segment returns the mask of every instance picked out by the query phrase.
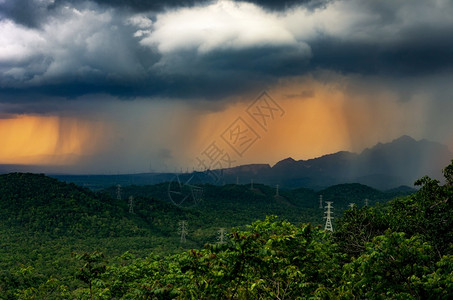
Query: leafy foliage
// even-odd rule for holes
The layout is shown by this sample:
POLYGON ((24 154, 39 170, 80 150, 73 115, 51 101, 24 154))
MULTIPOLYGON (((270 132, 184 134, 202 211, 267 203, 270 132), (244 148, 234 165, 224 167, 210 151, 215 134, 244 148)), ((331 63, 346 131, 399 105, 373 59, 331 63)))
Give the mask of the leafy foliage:
MULTIPOLYGON (((234 209, 236 204, 227 197, 241 197, 237 186, 213 187, 199 210, 185 210, 151 198, 137 192, 136 214, 127 214, 127 203, 117 203, 109 196, 51 181, 43 176, 14 174, 2 186, 2 200, 13 199, 9 206, 4 204, 2 231, 2 257, 6 257, 0 273, 0 298, 11 299, 449 299, 453 297, 453 290, 452 181, 453 162, 444 171, 447 184, 425 177, 415 183, 422 187, 414 195, 396 198, 388 203, 367 207, 349 209, 337 222, 334 233, 326 232, 321 227, 299 222, 298 226, 286 220, 271 216, 254 222, 249 226, 232 228, 225 243, 216 243, 214 238, 201 249, 197 247, 162 255, 146 245, 146 239, 162 237, 176 228, 165 229, 164 224, 173 218, 184 218, 194 221, 198 218, 209 224, 225 220, 220 216, 208 216, 215 204, 211 192, 218 189, 218 207, 234 209), (105 234, 117 225, 99 220, 100 234, 88 231, 84 239, 73 230, 78 223, 103 214, 107 208, 112 220, 124 222, 119 234, 105 234), (78 205, 67 204, 69 213, 76 209, 84 212, 79 215, 70 213, 67 221, 56 215, 51 222, 65 222, 62 231, 57 231, 45 221, 48 206, 70 202, 76 198, 78 205), (44 195, 33 196, 33 192, 41 188, 53 197, 54 201, 46 200, 44 195), (110 249, 132 248, 121 255, 116 255, 110 249), (25 209, 35 200, 38 214, 25 209), (23 231, 31 228, 36 236, 24 238, 23 231), (100 241, 97 247, 90 246, 90 239, 100 241), (14 190, 13 185, 24 186, 23 191, 14 190), (102 248, 109 252, 107 255, 92 248, 102 248), (28 175, 33 179, 19 182, 28 175), (17 255, 21 250, 26 250, 26 255, 17 255), (63 235, 73 233, 74 239, 63 235), (131 233, 131 238, 120 236, 131 233), (45 248, 39 248, 38 243, 43 243, 45 248), (15 266, 7 261, 19 262, 15 266), (143 252, 131 251, 142 248, 143 252), (16 212, 22 206, 22 213, 16 212)), ((273 189, 257 185, 257 190, 247 193, 247 199, 240 199, 258 207, 260 203, 267 209, 276 206, 300 208, 304 205, 296 198, 289 197, 292 192, 282 193, 282 199, 270 196, 273 189)), ((201 231, 191 244, 196 246, 208 233, 201 231)), ((310 195, 312 201, 316 193, 305 190, 298 190, 299 195, 310 195)), ((171 244, 163 243, 162 248, 171 244)))

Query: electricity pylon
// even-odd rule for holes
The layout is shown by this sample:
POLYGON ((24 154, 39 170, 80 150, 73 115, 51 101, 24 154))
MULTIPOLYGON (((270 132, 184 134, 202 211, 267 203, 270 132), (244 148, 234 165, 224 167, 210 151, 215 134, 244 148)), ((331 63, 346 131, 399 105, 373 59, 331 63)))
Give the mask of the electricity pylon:
POLYGON ((129 207, 129 213, 133 214, 134 212, 133 205, 134 207, 134 197, 132 196, 129 197, 129 203, 128 201, 129 207))
POLYGON ((119 183, 117 186, 117 200, 121 200, 121 186, 119 183))
POLYGON ((226 233, 225 228, 220 228, 218 232, 219 233, 218 240, 219 240, 218 244, 224 244, 226 243, 225 238, 226 240, 225 231, 226 233))
POLYGON ((326 215, 324 218, 326 219, 325 228, 323 228, 327 231, 329 231, 333 232, 332 219, 334 218, 330 215, 334 213, 330 210, 334 208, 330 205, 334 202, 331 202, 327 201, 326 211, 326 215))
POLYGON ((179 229, 180 239, 180 243, 185 243, 186 241, 186 237, 188 233, 188 224, 186 220, 184 220, 179 222, 179 229))

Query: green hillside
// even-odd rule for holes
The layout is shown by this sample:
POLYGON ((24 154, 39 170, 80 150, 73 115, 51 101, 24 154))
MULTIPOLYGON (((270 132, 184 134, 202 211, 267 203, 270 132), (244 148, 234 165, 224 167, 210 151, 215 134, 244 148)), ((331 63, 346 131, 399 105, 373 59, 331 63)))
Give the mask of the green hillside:
POLYGON ((101 251, 110 258, 128 251, 142 258, 152 253, 161 255, 178 252, 182 249, 199 248, 208 242, 216 242, 220 228, 225 228, 228 232, 232 227, 246 225, 269 214, 277 214, 294 222, 321 221, 322 211, 308 211, 296 201, 288 200, 292 198, 283 191, 281 197, 274 197, 275 191, 269 187, 258 184, 253 191, 246 186, 203 186, 203 197, 197 205, 190 208, 179 207, 168 201, 168 184, 160 184, 152 186, 129 186, 123 188, 123 199, 119 200, 116 196, 116 186, 102 192, 96 192, 71 184, 64 183, 41 174, 13 173, 0 176, 0 256, 0 285, 3 290, 12 283, 21 280, 14 278, 12 270, 19 270, 25 265, 37 271, 36 283, 50 276, 57 276, 74 283, 73 273, 68 266, 74 264, 73 252, 94 251, 101 251), (186 220, 188 224, 188 232, 185 243, 181 244, 178 225, 181 220, 186 220), (128 196, 134 196, 134 213, 129 213, 128 196))
MULTIPOLYGON (((334 207, 340 209, 346 209, 350 203, 353 203, 359 207, 365 206, 365 199, 368 199, 368 204, 373 205, 379 202, 384 202, 393 198, 394 195, 389 193, 385 193, 378 190, 359 183, 349 183, 347 184, 341 184, 332 186, 318 192, 318 195, 322 195, 324 201, 334 201, 334 207)), ((410 190, 409 193, 413 193, 410 190)))
POLYGON ((0 215, 3 226, 32 233, 47 234, 52 237, 65 236, 78 237, 76 238, 95 237, 102 238, 107 237, 130 236, 143 234, 144 230, 134 220, 125 217, 126 206, 105 195, 97 194, 72 184, 63 183, 43 175, 13 173, 0 176, 0 215))
MULTIPOLYGON (((261 298, 275 298, 275 293, 264 278, 270 274, 287 285, 288 294, 322 295, 324 289, 333 295, 339 292, 332 282, 341 282, 342 273, 327 271, 342 269, 358 257, 365 254, 374 237, 387 233, 388 229, 414 236, 442 255, 450 253, 451 235, 448 230, 452 221, 446 223, 450 202, 435 207, 438 197, 446 197, 451 187, 438 187, 434 181, 421 181, 424 187, 413 196, 399 198, 388 202, 395 191, 383 192, 358 184, 337 185, 318 192, 308 189, 280 190, 276 196, 276 188, 259 184, 215 186, 211 185, 183 186, 178 191, 169 183, 146 186, 124 186, 118 198, 116 186, 96 192, 38 174, 14 173, 0 176, 0 299, 98 299, 191 298, 206 295, 200 298, 261 298), (319 208, 319 197, 322 193, 324 201, 334 201, 335 213, 335 235, 324 232, 322 228, 304 224, 322 225, 324 211, 319 208), (346 211, 345 217, 340 218, 350 202, 358 202, 366 198, 370 199, 369 206, 346 211), (187 224, 185 242, 181 243, 179 223, 184 220, 187 224), (224 244, 218 244, 220 228, 225 228, 224 244), (306 289, 294 282, 311 280, 306 289), (414 215, 402 223, 408 211, 412 211, 414 215), (183 204, 177 203, 177 196, 187 200, 183 204), (131 195, 133 199, 132 213, 128 205, 131 195), (307 249, 305 254, 296 250, 303 246, 307 249), (279 219, 265 218, 269 215, 278 215, 279 219), (318 269, 317 273, 308 273, 310 268, 318 269), (434 208, 428 216, 422 212, 434 208), (183 252, 188 249, 202 249, 206 243, 205 249, 183 252), (372 208, 377 201, 383 204, 372 208), (325 265, 319 259, 327 260, 325 265), (310 255, 302 259, 300 255, 310 255)), ((431 258, 431 266, 435 266, 439 259, 431 258)), ((389 234, 389 238, 405 238, 389 234)), ((350 288, 351 293, 361 293, 350 288)))

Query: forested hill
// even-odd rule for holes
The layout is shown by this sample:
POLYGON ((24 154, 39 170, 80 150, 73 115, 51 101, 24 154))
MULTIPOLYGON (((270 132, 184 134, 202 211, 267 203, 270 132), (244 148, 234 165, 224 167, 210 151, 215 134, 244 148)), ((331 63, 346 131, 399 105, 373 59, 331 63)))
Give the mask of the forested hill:
MULTIPOLYGON (((323 210, 319 209, 319 198, 322 194, 324 201, 333 201, 337 215, 348 208, 349 203, 354 203, 359 207, 364 206, 367 198, 370 206, 378 202, 384 203, 395 195, 395 191, 387 193, 359 184, 345 184, 333 186, 321 191, 316 192, 310 189, 279 190, 278 195, 275 188, 260 184, 251 185, 227 185, 223 186, 199 185, 196 192, 192 186, 180 191, 172 191, 169 183, 146 186, 126 186, 121 188, 119 199, 116 185, 102 192, 94 192, 71 183, 67 184, 41 174, 19 173, 0 175, 0 215, 3 227, 16 232, 41 233, 54 237, 93 238, 126 237, 145 237, 149 236, 167 238, 173 236, 173 242, 177 242, 178 221, 183 220, 189 221, 192 229, 198 231, 198 235, 189 237, 192 246, 200 246, 214 238, 218 227, 229 228, 246 224, 273 214, 295 223, 310 222, 317 225, 323 222, 323 210), (174 192, 188 197, 183 204, 180 199, 175 198, 174 192), (133 197, 133 213, 129 212, 129 197, 133 197)), ((416 190, 406 189, 403 193, 409 194, 416 190)))
MULTIPOLYGON (((176 206, 169 197, 173 189, 167 185, 123 187, 121 197, 115 197, 116 187, 99 194, 40 175, 26 174, 12 174, 0 176, 1 209, 0 238, 0 299, 300 299, 451 299, 453 295, 453 197, 453 162, 444 171, 446 184, 441 185, 438 181, 425 177, 416 182, 420 189, 411 195, 397 198, 375 206, 370 205, 385 195, 403 193, 407 187, 385 193, 357 184, 337 185, 322 191, 324 198, 337 201, 333 233, 305 223, 297 223, 297 218, 305 219, 304 212, 312 212, 311 217, 321 218, 323 210, 317 207, 319 194, 310 189, 281 190, 277 196, 274 188, 257 184, 252 187, 242 185, 202 186, 203 197, 190 209, 176 206), (244 226, 219 230, 221 226, 253 218, 278 208, 285 218, 267 217, 244 226), (352 200, 359 201, 365 196, 369 198, 370 206, 357 205, 341 214, 342 207, 352 200), (130 195, 135 202, 134 211, 129 211, 128 202, 130 195), (189 225, 178 232, 178 223, 182 219, 189 225), (295 218, 296 224, 283 219, 295 218)), ((190 186, 184 186, 174 195, 183 195, 190 190, 190 186)))
POLYGON ((31 233, 39 232, 59 236, 65 235, 81 237, 93 236, 98 237, 118 236, 122 234, 133 235, 139 234, 140 228, 135 221, 125 217, 127 206, 122 203, 116 201, 107 195, 97 194, 73 184, 67 184, 43 175, 26 173, 12 173, 0 176, 0 214, 3 226, 25 230, 31 233))
MULTIPOLYGON (((183 187, 177 190, 184 195, 189 196, 181 206, 191 207, 191 209, 200 211, 214 215, 218 213, 224 215, 233 210, 234 214, 229 220, 235 224, 239 224, 244 221, 248 223, 257 219, 261 219, 270 214, 278 215, 294 222, 311 222, 316 224, 322 221, 323 212, 319 210, 319 200, 321 195, 324 201, 333 201, 336 209, 340 212, 346 210, 352 202, 358 207, 365 206, 365 198, 370 206, 378 202, 384 203, 398 196, 403 196, 415 193, 416 189, 405 186, 387 191, 382 191, 357 183, 351 183, 335 185, 319 191, 306 188, 288 189, 279 189, 278 195, 275 187, 255 183, 252 188, 251 184, 243 185, 229 184, 221 186, 211 185, 205 185, 191 186, 200 190, 201 194, 194 197, 190 190, 183 187)), ((134 185, 121 187, 120 191, 123 198, 133 197, 137 199, 144 198, 156 198, 168 203, 180 204, 181 199, 171 194, 174 186, 168 182, 154 185, 134 185)), ((117 197, 118 190, 116 186, 103 190, 112 197, 117 197)))
POLYGON ((40 174, 20 173, 0 174, 0 299, 17 299, 14 293, 14 289, 21 289, 36 283, 42 283, 43 278, 56 277, 65 279, 65 284, 71 287, 76 280, 73 273, 76 269, 76 262, 71 253, 100 250, 110 258, 128 251, 140 257, 154 253, 158 254, 171 253, 183 248, 200 247, 207 242, 208 235, 215 236, 217 231, 209 232, 209 223, 202 230, 205 234, 189 235, 185 244, 180 244, 178 233, 178 221, 183 220, 205 220, 197 211, 185 210, 153 198, 137 198, 135 213, 130 213, 127 201, 121 201, 105 193, 96 193, 72 184, 68 184, 40 174))
MULTIPOLYGON (((360 207, 365 204, 364 199, 369 199, 369 204, 389 201, 396 192, 387 193, 359 184, 345 184, 333 186, 317 192, 310 189, 280 190, 277 197, 275 188, 256 183, 252 189, 249 185, 227 185, 223 186, 203 185, 199 186, 199 195, 194 195, 194 191, 190 189, 179 192, 187 193, 188 199, 183 203, 178 202, 182 199, 171 198, 169 183, 146 186, 126 186, 121 188, 121 199, 118 199, 117 187, 113 186, 105 191, 96 193, 71 183, 67 184, 41 174, 19 173, 0 175, 0 215, 4 226, 32 232, 43 232, 57 236, 68 235, 75 237, 100 237, 154 235, 160 234, 167 236, 176 231, 178 221, 183 219, 191 221, 192 225, 201 230, 207 230, 214 226, 232 227, 250 223, 273 213, 296 223, 304 222, 321 223, 323 212, 319 208, 319 196, 323 195, 324 201, 333 201, 338 212, 345 210, 351 202, 360 207), (134 214, 129 213, 129 205, 128 201, 130 196, 134 197, 134 214)), ((406 195, 416 190, 406 189, 406 195)), ((203 243, 200 238, 198 242, 203 243)))

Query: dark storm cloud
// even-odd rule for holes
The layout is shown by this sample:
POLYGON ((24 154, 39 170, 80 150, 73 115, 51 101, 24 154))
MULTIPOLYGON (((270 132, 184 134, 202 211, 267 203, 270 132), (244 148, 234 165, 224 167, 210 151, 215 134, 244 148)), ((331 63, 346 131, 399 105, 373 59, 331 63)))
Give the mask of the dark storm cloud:
MULTIPOLYGON (((48 15, 53 13, 57 8, 63 5, 77 5, 87 1, 73 0, 13 0, 9 1, 0 2, 0 18, 4 18, 11 19, 20 24, 30 27, 39 27, 48 15)), ((137 12, 159 12, 168 9, 187 7, 192 7, 198 5, 203 5, 213 1, 211 0, 93 0, 92 2, 108 7, 114 7, 124 9, 128 9, 137 12)), ((297 6, 302 5, 308 8, 315 8, 324 5, 329 0, 284 0, 280 1, 276 0, 248 0, 244 2, 252 3, 267 9, 280 11, 297 6)))
MULTIPOLYGON (((310 55, 308 48, 287 46, 289 47, 263 47, 251 49, 234 51, 220 50, 211 52, 201 58, 194 52, 177 53, 166 58, 164 64, 167 70, 163 70, 160 65, 149 66, 150 70, 138 78, 129 78, 125 77, 111 78, 102 73, 97 76, 79 76, 69 73, 66 78, 60 78, 60 84, 50 82, 26 88, 5 88, 1 90, 3 101, 24 102, 32 102, 44 95, 50 96, 54 98, 76 98, 83 95, 94 94, 110 94, 125 99, 129 99, 153 95, 178 98, 214 98, 234 94, 239 94, 250 89, 262 89, 263 82, 272 83, 280 76, 298 75, 302 71, 307 69, 310 55), (181 64, 177 63, 183 58, 187 63, 181 64)), ((40 110, 46 109, 41 107, 40 110)))
POLYGON ((430 38, 428 43, 419 40, 415 40, 395 45, 378 47, 370 43, 356 42, 344 43, 344 41, 333 39, 321 39, 311 44, 311 49, 314 54, 310 62, 310 69, 322 68, 323 69, 335 70, 346 74, 350 73, 367 75, 388 76, 414 76, 434 74, 440 72, 448 72, 453 71, 453 42, 442 37, 437 40, 430 38))
MULTIPOLYGON (((138 11, 145 11, 149 10, 154 11, 160 11, 164 9, 187 7, 191 7, 197 5, 202 5, 213 1, 211 0, 141 0, 94 0, 97 3, 110 6, 125 7, 138 11)), ((314 7, 318 7, 328 2, 324 0, 249 0, 241 1, 235 0, 235 2, 249 2, 268 9, 275 10, 282 10, 301 5, 314 8, 314 7)))
POLYGON ((327 3, 332 0, 281 0, 283 1, 275 0, 247 0, 247 2, 253 3, 257 5, 261 6, 267 9, 280 11, 298 6, 303 6, 312 9, 316 8, 321 7, 327 3))
POLYGON ((35 27, 39 25, 45 18, 49 3, 44 2, 46 1, 26 0, 14 0, 12 1, 8 1, 0 2, 0 19, 4 19, 8 18, 20 24, 31 27, 35 27))
MULTIPOLYGON (((40 23, 41 19, 45 18, 45 14, 61 5, 76 4, 84 1, 76 0, 57 0, 53 1, 25 0, 15 0, 13 1, 7 1, 0 3, 0 9, 2 17, 7 17, 13 19, 17 22, 29 26, 36 26, 40 23)), ((160 11, 167 9, 185 7, 191 7, 197 5, 202 5, 213 1, 211 0, 95 0, 92 2, 107 6, 123 8, 129 8, 135 11, 160 11)), ((327 2, 324 0, 285 0, 281 1, 271 0, 248 0, 245 2, 253 3, 257 5, 271 9, 281 10, 300 5, 304 5, 312 7, 317 7, 327 2)))
POLYGON ((195 0, 191 1, 69 1, 34 1, 17 0, 13 1, 0 1, 0 97, 3 102, 32 102, 42 98, 74 98, 91 94, 107 94, 122 98, 151 97, 201 98, 217 99, 251 90, 261 89, 285 77, 302 75, 321 69, 347 74, 402 77, 409 76, 428 76, 432 74, 452 72, 453 67, 453 25, 450 16, 453 12, 453 2, 440 0, 436 5, 420 0, 408 3, 390 1, 368 2, 355 0, 333 1, 251 1, 256 7, 245 6, 237 0, 235 6, 225 2, 195 0), (213 30, 207 30, 212 22, 216 23, 213 30), (242 14, 239 19, 234 19, 235 14, 242 14), (180 28, 188 30, 180 34, 180 28))
POLYGON ((125 8, 129 8, 136 11, 160 11, 164 9, 179 7, 190 7, 199 4, 203 4, 208 2, 211 0, 94 0, 94 2, 104 5, 109 6, 125 8))

